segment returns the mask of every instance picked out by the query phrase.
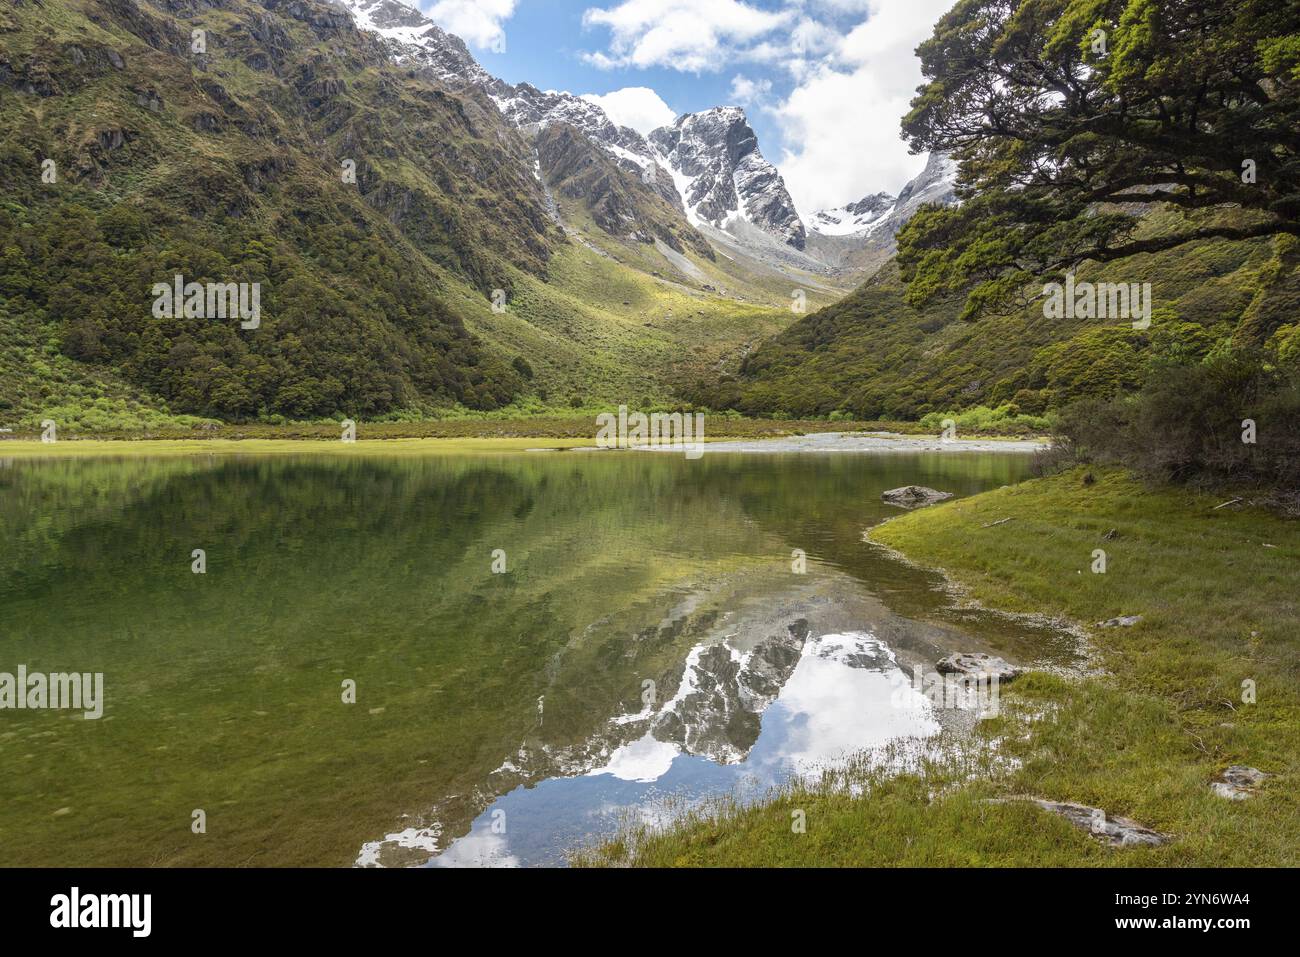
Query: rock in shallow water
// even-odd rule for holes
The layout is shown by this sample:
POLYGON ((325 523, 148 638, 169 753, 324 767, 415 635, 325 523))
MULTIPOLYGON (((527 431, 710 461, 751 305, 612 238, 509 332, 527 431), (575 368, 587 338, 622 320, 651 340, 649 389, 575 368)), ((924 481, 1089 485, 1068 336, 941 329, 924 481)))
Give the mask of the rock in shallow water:
POLYGON ((927 487, 912 485, 886 491, 882 495, 882 500, 886 503, 908 508, 913 508, 938 503, 954 497, 952 493, 943 492, 927 487))
POLYGON ((1017 677, 1023 672, 1000 657, 982 653, 955 653, 940 660, 936 665, 936 669, 940 674, 951 675, 996 677, 1000 681, 1009 681, 1017 677))

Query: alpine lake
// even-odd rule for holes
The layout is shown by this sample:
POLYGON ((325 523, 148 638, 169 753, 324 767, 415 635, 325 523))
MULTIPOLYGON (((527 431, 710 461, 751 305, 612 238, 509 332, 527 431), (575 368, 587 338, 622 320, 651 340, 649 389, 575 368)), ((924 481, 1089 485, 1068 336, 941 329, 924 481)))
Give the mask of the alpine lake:
POLYGON ((993 651, 1012 660, 1068 661, 1074 652, 1069 638, 1042 626, 953 606, 937 575, 911 566, 864 540, 863 531, 899 511, 881 501, 882 490, 917 483, 965 496, 1028 478, 1030 457, 1009 453, 709 454, 702 457, 624 452, 324 456, 291 454, 0 458, 0 672, 103 673, 102 717, 58 710, 0 710, 0 843, 7 864, 65 866, 527 866, 565 864, 567 851, 612 835, 627 820, 658 821, 722 795, 743 800, 899 740, 925 740, 954 717, 908 688, 913 673, 953 651, 993 651))

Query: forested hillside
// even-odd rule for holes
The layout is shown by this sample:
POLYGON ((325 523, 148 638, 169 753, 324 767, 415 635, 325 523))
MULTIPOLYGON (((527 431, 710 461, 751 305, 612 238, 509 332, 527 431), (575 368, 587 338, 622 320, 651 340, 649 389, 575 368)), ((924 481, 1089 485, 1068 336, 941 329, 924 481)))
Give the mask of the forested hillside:
MULTIPOLYGON (((750 355, 736 375, 700 389, 700 401, 757 415, 821 416, 841 410, 861 419, 913 418, 977 406, 1013 406, 1008 412, 1038 415, 1086 398, 1101 398, 1137 388, 1160 363, 1173 359, 1202 360, 1214 349, 1266 346, 1295 362, 1300 356, 1300 245, 1290 236, 1272 240, 1208 241, 1160 253, 1139 255, 1104 268, 1094 262, 1078 268, 1077 281, 1151 282, 1153 302, 1150 328, 1137 330, 1131 321, 1044 317, 1042 303, 1035 300, 973 322, 959 320, 960 301, 930 302, 919 308, 908 305, 897 265, 892 263, 844 300, 806 317, 750 355)), ((1145 228, 1158 230, 1163 220, 1158 215, 1145 228)))
MULTIPOLYGON (((21 0, 0 12, 0 299, 0 324, 26 349, 22 365, 78 360, 74 377, 124 382, 178 411, 218 417, 358 415, 451 404, 488 409, 509 401, 524 387, 524 376, 475 341, 446 297, 448 278, 473 286, 486 302, 495 288, 509 292, 518 270, 543 276, 561 233, 547 216, 539 185, 529 174, 531 149, 484 99, 453 93, 391 63, 376 38, 356 30, 346 13, 316 0, 169 2, 158 10, 135 0, 21 0), (189 283, 260 283, 262 322, 254 331, 235 322, 183 316, 161 322, 151 313, 153 285, 179 274, 189 283)), ((39 404, 34 381, 6 363, 4 401, 12 411, 39 404)))

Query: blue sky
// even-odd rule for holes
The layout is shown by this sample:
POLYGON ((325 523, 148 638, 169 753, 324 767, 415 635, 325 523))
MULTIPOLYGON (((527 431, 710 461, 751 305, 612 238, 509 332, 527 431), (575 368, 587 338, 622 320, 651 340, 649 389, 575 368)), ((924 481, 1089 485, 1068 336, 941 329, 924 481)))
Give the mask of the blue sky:
POLYGON ((527 81, 542 88, 608 96, 600 102, 616 121, 648 130, 678 113, 734 104, 745 107, 765 155, 779 166, 802 214, 850 202, 880 190, 895 192, 923 167, 925 158, 909 155, 897 126, 921 77, 913 51, 954 0, 405 0, 414 3, 439 24, 464 38, 485 68, 510 82, 527 81))
MULTIPOLYGON (((506 23, 506 53, 500 56, 484 49, 475 49, 475 54, 488 70, 512 83, 526 81, 545 89, 559 89, 577 93, 607 94, 628 87, 650 87, 676 113, 694 112, 731 103, 731 72, 682 71, 663 66, 599 68, 583 59, 583 54, 598 53, 608 48, 609 30, 597 25, 583 28, 583 12, 598 6, 586 0, 520 0, 513 17, 506 23)), ((776 148, 780 134, 778 125, 756 110, 752 121, 765 147, 776 148)))

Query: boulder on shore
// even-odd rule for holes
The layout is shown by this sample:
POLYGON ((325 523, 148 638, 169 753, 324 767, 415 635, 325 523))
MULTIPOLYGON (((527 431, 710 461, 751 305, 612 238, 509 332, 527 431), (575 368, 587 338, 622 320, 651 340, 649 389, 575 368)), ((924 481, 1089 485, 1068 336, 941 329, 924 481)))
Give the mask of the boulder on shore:
POLYGON ((1133 615, 1131 616, 1122 616, 1097 623, 1097 627, 1105 628, 1122 627, 1133 627, 1142 621, 1142 615, 1133 615))
POLYGON ((1253 796, 1256 789, 1270 776, 1256 768, 1240 765, 1232 765, 1222 773, 1222 780, 1210 783, 1211 791, 1218 796, 1231 800, 1245 800, 1253 796))
POLYGON ((1018 798, 992 799, 989 803, 1008 803, 1019 800, 1032 803, 1044 810, 1062 817, 1076 827, 1087 831, 1094 837, 1114 847, 1143 846, 1158 846, 1173 840, 1171 835, 1156 831, 1126 817, 1109 817, 1103 809, 1070 802, 1057 802, 1034 797, 1020 797, 1018 798))
POLYGON ((953 494, 922 486, 912 485, 886 491, 881 496, 884 502, 906 508, 914 508, 938 503, 953 498, 953 494))
POLYGON ((1003 682, 1012 680, 1022 674, 1021 670, 999 657, 982 653, 955 653, 940 660, 936 665, 936 670, 941 674, 995 678, 1003 682))

